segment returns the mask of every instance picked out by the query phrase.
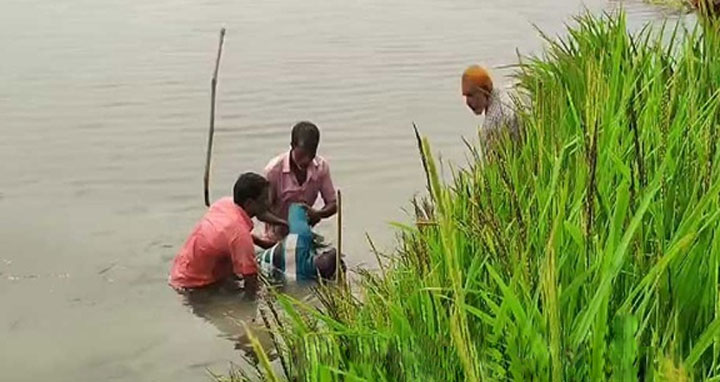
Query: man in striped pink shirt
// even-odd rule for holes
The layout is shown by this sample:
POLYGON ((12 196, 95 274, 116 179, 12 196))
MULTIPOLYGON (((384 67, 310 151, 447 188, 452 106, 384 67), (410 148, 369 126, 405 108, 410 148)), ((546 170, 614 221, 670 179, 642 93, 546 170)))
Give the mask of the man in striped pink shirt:
MULTIPOLYGON (((281 220, 287 220, 289 206, 293 203, 304 204, 307 208, 309 223, 315 226, 320 220, 333 216, 337 211, 336 192, 332 181, 328 162, 317 154, 320 137, 319 129, 311 122, 304 121, 296 124, 293 128, 291 134, 291 147, 288 152, 281 154, 270 161, 265 169, 265 175, 270 185, 270 201, 269 212, 281 220), (313 208, 319 195, 323 198, 324 204, 320 209, 313 208)), ((266 224, 265 239, 271 242, 275 242, 283 238, 287 233, 287 226, 280 225, 266 224)))

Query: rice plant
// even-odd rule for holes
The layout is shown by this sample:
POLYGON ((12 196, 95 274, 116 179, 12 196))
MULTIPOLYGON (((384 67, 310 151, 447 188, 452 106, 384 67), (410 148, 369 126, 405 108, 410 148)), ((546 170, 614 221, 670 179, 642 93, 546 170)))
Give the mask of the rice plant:
POLYGON ((471 147, 472 161, 466 168, 454 171, 454 181, 444 185, 427 139, 419 140, 428 179, 428 199, 414 202, 418 225, 399 225, 398 251, 376 272, 360 271, 360 280, 351 290, 326 286, 318 289, 320 308, 280 295, 270 303, 268 325, 276 335, 276 350, 281 354, 282 368, 268 364, 263 348, 256 346, 261 365, 257 378, 265 380, 335 381, 720 381, 720 180, 717 145, 720 122, 720 32, 716 23, 707 21, 687 31, 681 24, 628 34, 624 14, 579 16, 564 40, 548 40, 544 56, 523 59, 517 67, 517 109, 524 126, 521 141, 503 140, 488 154, 471 147))

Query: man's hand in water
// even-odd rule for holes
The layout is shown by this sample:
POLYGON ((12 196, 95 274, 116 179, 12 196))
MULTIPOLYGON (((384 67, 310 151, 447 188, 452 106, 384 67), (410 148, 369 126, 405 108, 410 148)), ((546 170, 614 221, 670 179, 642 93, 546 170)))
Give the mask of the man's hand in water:
POLYGON ((253 274, 249 275, 243 275, 244 285, 244 299, 249 301, 255 300, 258 291, 260 286, 259 280, 257 274, 253 274))

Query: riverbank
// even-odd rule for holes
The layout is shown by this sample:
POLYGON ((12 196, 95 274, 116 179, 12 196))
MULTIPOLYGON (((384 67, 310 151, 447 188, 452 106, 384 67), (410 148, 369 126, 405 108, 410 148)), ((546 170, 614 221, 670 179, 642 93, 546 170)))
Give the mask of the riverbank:
MULTIPOLYGON (((276 342, 276 349, 257 349, 262 380, 448 381, 487 380, 545 381, 680 380, 717 381, 720 377, 720 305, 718 296, 720 260, 720 180, 717 144, 720 104, 717 90, 720 86, 720 35, 717 24, 708 22, 690 30, 672 26, 628 35, 624 13, 601 18, 581 16, 564 41, 549 41, 543 57, 524 59, 517 69, 518 95, 530 102, 517 106, 525 129, 521 145, 506 140, 487 162, 474 150, 470 167, 454 171, 454 181, 444 185, 427 139, 421 149, 427 162, 429 197, 415 204, 418 225, 400 227, 398 251, 385 259, 379 273, 360 271, 360 280, 351 292, 340 287, 320 289, 321 310, 281 295, 269 302, 276 313, 264 311, 276 342), (266 351, 278 352, 282 365, 269 364, 266 351)), ((253 377, 236 375, 236 381, 253 377)))

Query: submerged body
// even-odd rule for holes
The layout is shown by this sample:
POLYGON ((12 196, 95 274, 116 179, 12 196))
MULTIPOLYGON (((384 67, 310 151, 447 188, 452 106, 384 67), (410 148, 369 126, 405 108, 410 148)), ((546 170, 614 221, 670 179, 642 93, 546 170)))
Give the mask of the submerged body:
POLYGON ((334 249, 330 249, 318 254, 318 246, 308 220, 306 208, 299 204, 291 204, 288 209, 288 218, 289 232, 287 236, 271 248, 259 253, 257 257, 260 269, 264 276, 273 281, 299 280, 314 280, 320 277, 329 279, 334 277, 336 264, 336 255, 334 249))

